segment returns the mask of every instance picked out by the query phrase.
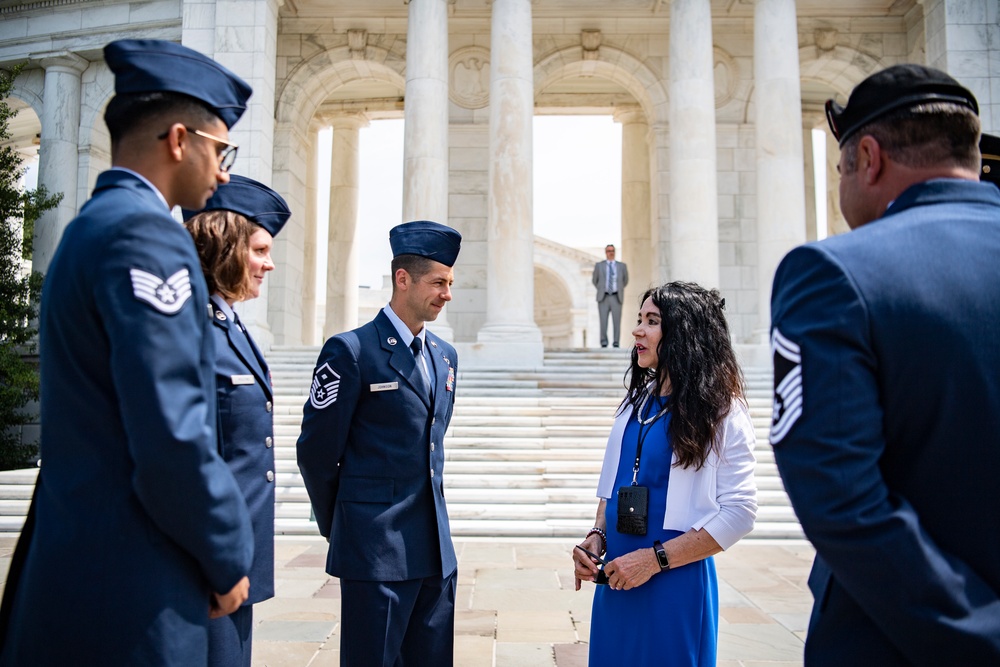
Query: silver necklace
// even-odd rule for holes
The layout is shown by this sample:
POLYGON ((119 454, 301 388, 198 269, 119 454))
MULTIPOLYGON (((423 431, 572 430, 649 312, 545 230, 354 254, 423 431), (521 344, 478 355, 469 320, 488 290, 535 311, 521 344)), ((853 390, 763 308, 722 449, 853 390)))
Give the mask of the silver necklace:
POLYGON ((647 425, 655 421, 666 414, 669 410, 669 402, 662 410, 652 417, 644 420, 642 416, 649 401, 651 393, 647 392, 641 404, 637 413, 637 420, 640 425, 647 425))

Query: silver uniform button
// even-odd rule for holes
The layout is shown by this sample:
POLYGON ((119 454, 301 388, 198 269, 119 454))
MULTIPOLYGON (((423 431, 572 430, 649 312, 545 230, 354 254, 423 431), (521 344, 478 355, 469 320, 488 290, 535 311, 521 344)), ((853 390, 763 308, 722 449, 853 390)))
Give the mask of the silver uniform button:
POLYGON ((265 444, 267 448, 271 448, 273 445, 273 438, 271 437, 266 437, 265 440, 265 444))
POLYGON ((432 452, 435 451, 435 444, 432 442, 430 446, 430 449, 432 452))
POLYGON ((431 469, 430 474, 431 478, 435 477, 434 476, 434 471, 435 470, 431 469))
POLYGON ((434 425, 436 422, 436 418, 434 417, 432 417, 431 425, 434 425))
POLYGON ((275 477, 274 472, 269 470, 266 474, 266 478, 268 482, 273 482, 275 477))
POLYGON ((272 412, 273 406, 272 402, 267 400, 266 405, 266 410, 268 413, 272 412))

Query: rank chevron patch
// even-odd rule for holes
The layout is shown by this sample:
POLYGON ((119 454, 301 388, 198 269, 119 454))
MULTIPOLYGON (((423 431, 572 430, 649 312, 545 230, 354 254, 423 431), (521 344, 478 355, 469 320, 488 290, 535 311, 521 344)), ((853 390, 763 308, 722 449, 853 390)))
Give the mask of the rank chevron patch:
POLYGON ((339 392, 340 376, 326 362, 315 371, 310 391, 310 402, 315 409, 323 409, 336 401, 339 392))
POLYGON ((170 315, 177 313, 183 306, 192 294, 189 271, 185 268, 178 271, 165 280, 154 274, 140 269, 132 268, 130 274, 134 295, 138 300, 146 302, 162 313, 170 315))
POLYGON ((801 369, 801 351, 799 346, 786 338, 776 327, 772 333, 771 342, 774 370, 774 392, 773 419, 769 440, 772 445, 777 445, 788 433, 802 414, 803 396, 801 369))

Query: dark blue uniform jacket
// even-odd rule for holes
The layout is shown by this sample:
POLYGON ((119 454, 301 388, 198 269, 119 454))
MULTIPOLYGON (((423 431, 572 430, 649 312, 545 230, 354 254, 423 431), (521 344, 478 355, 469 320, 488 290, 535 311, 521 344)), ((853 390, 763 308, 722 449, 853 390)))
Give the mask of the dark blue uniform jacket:
POLYGON ((880 219, 844 235, 792 250, 777 270, 772 298, 772 340, 775 351, 776 421, 771 434, 778 467, 802 525, 818 554, 809 583, 817 600, 806 644, 806 665, 1000 665, 1000 339, 1000 191, 991 185, 959 180, 935 180, 908 188, 880 219))
POLYGON ((94 195, 66 229, 46 277, 40 318, 42 460, 35 505, 36 525, 17 584, 3 665, 197 665, 206 662, 209 591, 227 592, 249 571, 253 548, 249 515, 233 476, 217 453, 213 345, 207 308, 208 294, 191 238, 149 186, 126 172, 114 169, 99 176, 94 195))
POLYGON ((254 558, 250 575, 250 592, 246 605, 274 597, 274 553, 275 471, 273 412, 273 398, 269 371, 264 358, 254 342, 216 304, 212 303, 215 345, 217 358, 215 371, 218 401, 218 430, 219 452, 230 468, 247 502, 254 532, 254 558))
POLYGON ((341 578, 368 581, 400 581, 453 573, 457 566, 443 490, 443 439, 453 411, 457 362, 454 347, 427 331, 425 354, 437 384, 432 404, 420 389, 419 370, 411 350, 399 340, 397 331, 383 311, 372 322, 327 340, 318 358, 310 400, 305 404, 302 432, 297 445, 298 461, 321 533, 330 539, 327 573, 341 578))

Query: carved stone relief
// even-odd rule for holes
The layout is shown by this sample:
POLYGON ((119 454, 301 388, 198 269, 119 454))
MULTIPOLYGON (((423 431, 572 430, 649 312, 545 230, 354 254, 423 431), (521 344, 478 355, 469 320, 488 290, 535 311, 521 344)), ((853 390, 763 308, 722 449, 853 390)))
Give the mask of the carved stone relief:
POLYGON ((490 53, 487 48, 476 46, 470 46, 456 50, 449 59, 449 66, 451 85, 450 98, 455 104, 468 109, 478 109, 486 107, 489 101, 490 71, 489 72, 490 53))
POLYGON ((731 54, 718 47, 713 48, 714 70, 715 98, 716 108, 720 108, 732 101, 739 79, 739 73, 737 65, 731 54))

